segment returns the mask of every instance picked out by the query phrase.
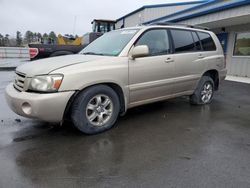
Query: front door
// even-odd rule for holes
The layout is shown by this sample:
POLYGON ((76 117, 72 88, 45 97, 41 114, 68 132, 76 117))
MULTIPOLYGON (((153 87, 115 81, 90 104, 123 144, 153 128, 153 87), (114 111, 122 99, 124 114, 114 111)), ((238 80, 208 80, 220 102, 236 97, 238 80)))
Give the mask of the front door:
POLYGON ((170 45, 169 41, 168 32, 166 29, 151 29, 153 30, 146 31, 139 39, 134 46, 143 45, 147 45, 149 48, 149 56, 130 60, 129 65, 129 75, 130 103, 132 106, 138 104, 160 99, 172 95, 173 83, 172 77, 174 76, 174 63, 172 55, 170 53, 170 45))

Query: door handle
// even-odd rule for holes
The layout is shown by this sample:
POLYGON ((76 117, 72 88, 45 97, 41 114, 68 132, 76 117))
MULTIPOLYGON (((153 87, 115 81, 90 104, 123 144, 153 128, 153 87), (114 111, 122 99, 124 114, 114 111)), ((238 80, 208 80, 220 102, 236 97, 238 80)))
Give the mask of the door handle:
POLYGON ((175 61, 171 58, 167 58, 165 61, 165 63, 170 63, 175 61))
POLYGON ((206 57, 205 56, 204 57, 201 53, 198 57, 198 59, 202 59, 206 57))

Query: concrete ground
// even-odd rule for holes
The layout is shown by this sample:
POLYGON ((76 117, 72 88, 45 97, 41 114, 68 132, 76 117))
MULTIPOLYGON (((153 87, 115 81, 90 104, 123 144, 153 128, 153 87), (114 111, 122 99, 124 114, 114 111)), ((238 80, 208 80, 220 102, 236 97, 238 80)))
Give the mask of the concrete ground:
POLYGON ((203 187, 221 188, 226 187, 250 187, 250 85, 235 82, 225 81, 221 87, 220 91, 216 93, 213 103, 205 106, 191 106, 186 98, 180 98, 136 108, 129 110, 126 116, 119 119, 116 127, 107 132, 93 136, 88 136, 80 133, 69 125, 61 127, 19 117, 9 110, 4 99, 4 87, 13 79, 14 73, 2 71, 0 75, 0 179, 0 187, 8 188, 17 187, 67 187, 130 187, 151 187, 157 188, 168 187, 190 187, 194 188, 203 187))
POLYGON ((18 66, 30 61, 29 59, 25 58, 0 58, 0 71, 3 70, 9 69, 13 69, 18 66))

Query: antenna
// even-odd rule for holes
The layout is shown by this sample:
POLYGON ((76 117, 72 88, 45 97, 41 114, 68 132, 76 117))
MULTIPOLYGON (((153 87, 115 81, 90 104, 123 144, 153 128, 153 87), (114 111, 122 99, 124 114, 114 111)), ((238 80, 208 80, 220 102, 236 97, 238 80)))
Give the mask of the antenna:
POLYGON ((75 31, 76 25, 77 16, 75 14, 74 18, 73 29, 73 35, 75 35, 75 31))

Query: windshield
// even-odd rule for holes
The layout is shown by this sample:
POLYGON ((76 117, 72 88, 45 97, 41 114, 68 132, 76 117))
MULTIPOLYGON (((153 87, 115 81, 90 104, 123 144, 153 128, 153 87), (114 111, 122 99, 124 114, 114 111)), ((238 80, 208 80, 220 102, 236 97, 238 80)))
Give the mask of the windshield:
POLYGON ((80 52, 80 54, 97 55, 118 56, 123 49, 132 38, 137 32, 139 30, 133 29, 129 29, 125 30, 122 30, 112 31, 105 34, 91 43, 85 48, 80 52))

